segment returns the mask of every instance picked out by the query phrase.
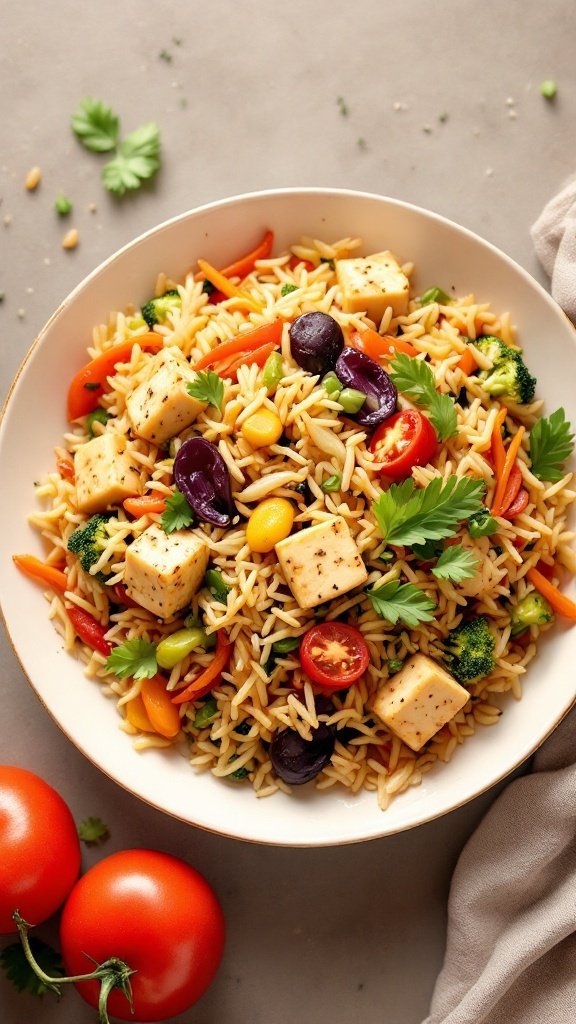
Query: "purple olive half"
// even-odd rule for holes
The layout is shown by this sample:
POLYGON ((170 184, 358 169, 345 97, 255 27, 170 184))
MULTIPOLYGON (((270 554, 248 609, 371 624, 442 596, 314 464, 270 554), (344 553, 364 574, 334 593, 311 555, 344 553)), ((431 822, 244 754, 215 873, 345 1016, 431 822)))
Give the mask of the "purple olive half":
POLYGON ((388 375, 377 362, 365 354, 348 346, 341 352, 335 367, 335 373, 344 386, 360 391, 366 395, 366 400, 359 411, 352 416, 361 426, 374 428, 387 419, 395 412, 397 401, 397 389, 388 375))
POLYGON ((199 519, 217 526, 228 526, 235 512, 228 469, 216 446, 211 442, 199 437, 194 437, 185 441, 177 452, 174 463, 174 477, 177 488, 184 496, 199 519))
POLYGON ((342 329, 335 319, 328 314, 318 311, 303 314, 295 319, 289 330, 291 354, 298 365, 311 374, 324 374, 333 369, 344 346, 344 339, 342 329))
POLYGON ((319 727, 313 731, 311 740, 304 740, 295 730, 286 729, 276 735, 272 741, 269 751, 273 769, 282 780, 291 785, 299 785, 307 783, 317 776, 330 761, 334 750, 335 740, 333 728, 324 723, 320 723, 319 727))

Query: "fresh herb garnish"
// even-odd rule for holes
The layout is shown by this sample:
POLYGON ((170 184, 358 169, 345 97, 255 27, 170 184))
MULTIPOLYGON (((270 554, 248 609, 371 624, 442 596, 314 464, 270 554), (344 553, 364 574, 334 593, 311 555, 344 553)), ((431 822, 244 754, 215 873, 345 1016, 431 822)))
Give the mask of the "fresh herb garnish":
MULTIPOLYGON (((0 954, 0 965, 5 972, 8 979, 18 990, 41 998, 46 992, 54 992, 53 988, 44 983, 36 974, 27 959, 22 944, 18 942, 7 946, 0 954)), ((51 947, 36 937, 28 939, 35 961, 49 977, 64 977, 66 973, 60 955, 51 947)))
POLYGON ((167 534, 194 525, 194 514, 187 500, 181 492, 176 489, 171 496, 166 499, 166 508, 161 517, 161 526, 167 534))
POLYGON ((412 547, 412 552, 420 561, 427 562, 437 559, 441 554, 444 549, 442 542, 437 540, 429 540, 422 544, 414 544, 412 547))
POLYGON ((217 702, 214 698, 210 698, 197 709, 194 720, 192 722, 192 726, 199 729, 204 728, 217 716, 218 712, 217 702))
POLYGON ((411 583, 402 583, 398 580, 392 580, 380 586, 367 591, 367 595, 371 602, 375 611, 383 618, 394 625, 398 622, 412 628, 416 627, 419 623, 431 621, 434 617, 435 603, 423 590, 411 583))
POLYGON ((475 554, 461 545, 454 545, 445 548, 431 572, 438 579, 458 583, 475 576, 478 570, 479 560, 475 554))
POLYGON ((206 372, 198 371, 196 380, 187 384, 187 391, 190 396, 221 410, 224 397, 224 384, 222 378, 211 369, 206 372))
POLYGON ((468 518, 467 525, 468 533, 472 538, 476 538, 484 536, 490 536, 499 530, 499 526, 497 520, 492 516, 487 508, 483 508, 468 518))
POLYGON ((287 282, 282 285, 281 292, 281 296, 283 297, 298 289, 296 285, 289 282, 287 282))
POLYGON ((399 353, 391 363, 388 373, 399 392, 407 396, 417 405, 427 408, 429 418, 433 424, 440 440, 445 440, 457 432, 457 418, 454 400, 448 395, 437 392, 434 376, 428 364, 422 360, 399 353))
POLYGON ((531 471, 539 480, 549 482, 556 482, 564 476, 564 463, 572 453, 574 448, 574 435, 571 431, 571 425, 567 419, 563 408, 559 408, 548 417, 539 418, 531 429, 529 437, 530 441, 529 451, 531 462, 531 471))
POLYGON ((101 101, 88 97, 81 102, 71 121, 71 127, 83 145, 91 151, 99 153, 116 150, 114 157, 104 166, 102 173, 103 184, 112 193, 121 196, 126 192, 140 188, 143 182, 153 176, 160 167, 160 134, 158 126, 153 122, 147 123, 128 135, 124 140, 119 142, 119 117, 101 101))
POLYGON ((107 152, 114 149, 117 142, 119 126, 119 119, 110 108, 101 101, 86 97, 80 104, 71 121, 71 128, 85 147, 94 152, 107 152))
POLYGON ((388 669, 390 673, 396 673, 400 671, 403 665, 403 660, 398 658, 392 658, 394 659, 389 659, 388 664, 388 669))
POLYGON ((136 679, 151 678, 158 672, 156 656, 156 645, 140 637, 126 641, 113 649, 106 662, 106 670, 114 673, 119 679, 131 677, 136 679))
POLYGON ((110 834, 108 827, 99 817, 89 817, 81 821, 78 827, 78 835, 81 841, 89 846, 93 845, 97 845, 109 838, 110 834))
POLYGON ((325 493, 337 492, 341 490, 342 484, 342 478, 341 474, 332 474, 324 480, 321 485, 321 490, 325 493))
POLYGON ((423 544, 429 540, 439 540, 455 534, 461 521, 480 510, 485 490, 485 482, 451 476, 444 481, 439 477, 434 478, 425 488, 416 489, 413 479, 409 478, 400 484, 394 484, 374 502, 372 508, 384 540, 391 545, 404 545, 423 544))
POLYGON ((347 104, 343 96, 338 95, 336 101, 340 114, 345 117, 349 114, 349 109, 347 104))

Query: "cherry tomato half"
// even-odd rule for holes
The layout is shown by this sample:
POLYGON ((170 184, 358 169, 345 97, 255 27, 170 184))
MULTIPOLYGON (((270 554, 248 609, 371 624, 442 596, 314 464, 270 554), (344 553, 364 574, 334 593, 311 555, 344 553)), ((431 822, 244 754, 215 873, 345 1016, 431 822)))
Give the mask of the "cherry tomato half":
POLYGON ((430 421, 420 411, 413 409, 406 409, 395 414, 380 425, 372 437, 370 448, 378 457, 378 467, 382 474, 393 480, 401 480, 410 476, 412 467, 426 465, 433 456, 437 443, 437 435, 430 421))
POLYGON ((368 647, 361 633, 354 627, 335 621, 329 621, 314 626, 304 635, 300 647, 301 664, 304 672, 319 688, 328 693, 347 688, 365 672, 370 660, 368 647))
POLYGON ((71 812, 59 794, 40 777, 24 769, 12 766, 0 766, 0 935, 16 932, 16 925, 12 919, 13 912, 18 909, 22 917, 35 926, 52 916, 64 901, 79 875, 81 856, 77 830, 71 812))
MULTIPOLYGON (((136 972, 130 977, 134 1006, 133 1015, 125 995, 116 988, 109 994, 108 1007, 111 1016, 143 1022, 164 1020, 182 1013, 197 1001, 211 983, 222 958, 225 935, 223 914, 213 890, 201 874, 179 858, 154 850, 134 849, 115 853, 95 864, 75 885, 63 909, 60 930, 61 948, 68 974, 77 975, 93 970, 92 958, 99 963, 115 956, 136 972)), ((92 1006, 98 1006, 99 981, 74 983, 82 996, 92 1006)))

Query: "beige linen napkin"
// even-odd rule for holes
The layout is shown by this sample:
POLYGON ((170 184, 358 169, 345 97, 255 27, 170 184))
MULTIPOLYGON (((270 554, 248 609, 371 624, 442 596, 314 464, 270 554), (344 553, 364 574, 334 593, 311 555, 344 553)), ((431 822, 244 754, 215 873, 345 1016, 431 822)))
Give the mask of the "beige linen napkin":
POLYGON ((572 179, 562 189, 546 206, 531 229, 531 235, 537 256, 550 279, 551 293, 570 319, 576 324, 576 179, 572 179))

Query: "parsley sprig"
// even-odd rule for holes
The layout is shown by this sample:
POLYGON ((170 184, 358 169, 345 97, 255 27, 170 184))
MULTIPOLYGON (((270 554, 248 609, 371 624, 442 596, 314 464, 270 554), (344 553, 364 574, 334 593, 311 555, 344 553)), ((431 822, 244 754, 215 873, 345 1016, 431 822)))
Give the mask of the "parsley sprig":
POLYGON ((437 391, 433 373, 427 363, 420 359, 399 352, 391 363, 388 372, 398 391, 410 398, 414 403, 427 409, 428 415, 436 430, 440 440, 445 440, 457 433, 457 420, 455 404, 450 396, 437 391))
POLYGON ((417 627, 419 623, 432 621, 436 606, 434 602, 423 590, 411 583, 402 583, 398 580, 391 580, 366 592, 376 612, 383 618, 393 625, 399 622, 411 628, 417 627))
POLYGON ((548 482, 556 482, 564 476, 564 464, 574 450, 574 435, 571 431, 571 427, 563 408, 559 408, 549 416, 538 419, 530 431, 530 448, 531 472, 540 480, 548 482))
POLYGON ((194 513, 187 500, 177 488, 171 496, 166 499, 166 508, 161 517, 161 526, 167 534, 194 525, 194 513))
POLYGON ((409 478, 400 484, 394 484, 374 502, 372 508, 377 520, 381 534, 387 544, 411 546, 415 544, 423 544, 429 540, 438 540, 454 535, 462 521, 480 510, 485 489, 484 482, 451 476, 444 481, 439 477, 435 478, 424 488, 416 489, 413 478, 409 478))
POLYGON ((473 552, 461 545, 454 545, 445 548, 431 572, 438 579, 458 583, 475 576, 478 570, 479 560, 473 552))
POLYGON ((104 186, 111 192, 119 196, 137 189, 157 172, 160 166, 160 131, 155 121, 145 124, 128 135, 123 140, 119 140, 120 118, 102 101, 86 97, 79 105, 71 120, 72 129, 84 147, 93 152, 101 153, 115 151, 115 156, 103 167, 102 178, 104 186))
POLYGON ((187 391, 190 396, 221 410, 224 397, 224 385, 223 381, 219 375, 212 370, 205 372, 198 370, 196 380, 187 385, 187 391))
POLYGON ((126 641, 113 649, 106 662, 106 670, 114 673, 119 679, 131 677, 136 679, 151 678, 157 673, 158 669, 156 657, 156 645, 140 637, 126 641))

